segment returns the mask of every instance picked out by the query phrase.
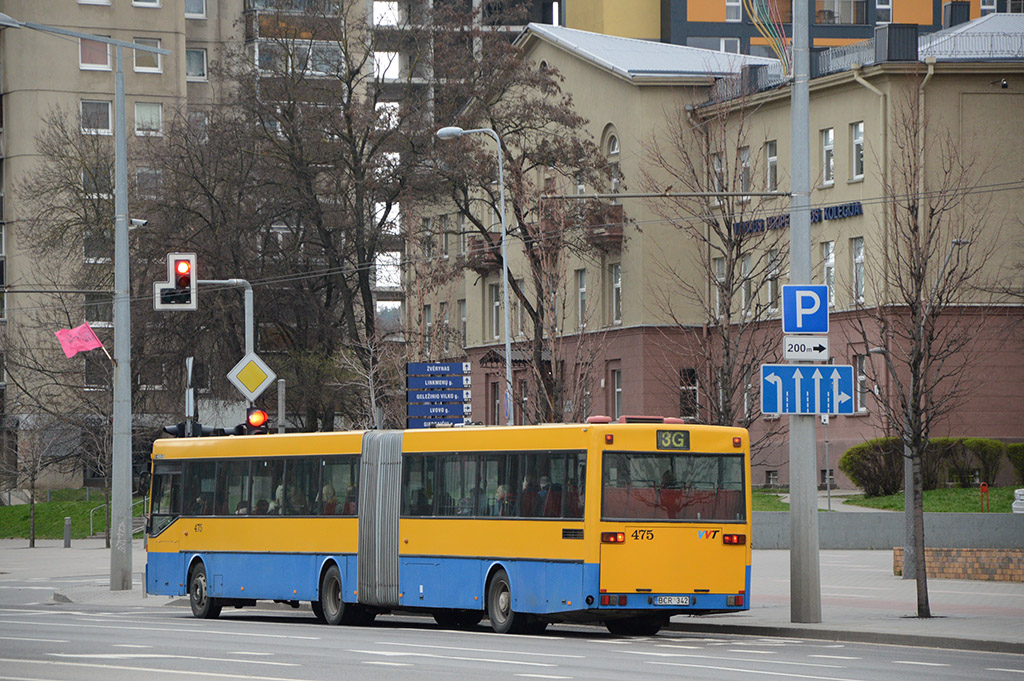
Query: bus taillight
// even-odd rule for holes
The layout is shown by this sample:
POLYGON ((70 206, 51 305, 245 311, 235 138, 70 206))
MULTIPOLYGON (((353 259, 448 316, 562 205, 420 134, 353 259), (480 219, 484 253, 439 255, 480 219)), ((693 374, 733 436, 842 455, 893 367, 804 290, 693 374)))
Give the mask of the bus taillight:
POLYGON ((742 593, 735 595, 727 595, 727 600, 726 604, 730 607, 742 607, 744 603, 744 596, 742 593))
POLYGON ((625 543, 625 532, 602 532, 601 537, 601 543, 625 543))
POLYGON ((730 545, 744 545, 746 542, 746 536, 743 534, 723 534, 723 543, 730 545))

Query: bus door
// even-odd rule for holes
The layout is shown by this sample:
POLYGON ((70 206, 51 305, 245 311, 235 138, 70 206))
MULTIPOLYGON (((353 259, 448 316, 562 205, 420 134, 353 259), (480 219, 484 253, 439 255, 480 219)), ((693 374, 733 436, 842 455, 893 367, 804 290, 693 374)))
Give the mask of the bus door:
POLYGON ((602 477, 602 531, 600 588, 607 593, 735 593, 745 588, 748 544, 746 535, 742 545, 727 544, 724 535, 747 534, 745 498, 743 487, 743 454, 654 453, 648 452, 604 452, 602 477))

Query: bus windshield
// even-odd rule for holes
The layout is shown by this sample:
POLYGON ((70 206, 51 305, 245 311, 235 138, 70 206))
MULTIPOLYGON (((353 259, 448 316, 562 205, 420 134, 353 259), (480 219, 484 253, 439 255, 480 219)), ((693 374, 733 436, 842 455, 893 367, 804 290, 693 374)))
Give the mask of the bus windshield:
POLYGON ((740 454, 620 452, 605 452, 603 460, 602 489, 602 519, 677 520, 720 522, 744 522, 746 518, 745 497, 743 483, 744 459, 740 454))

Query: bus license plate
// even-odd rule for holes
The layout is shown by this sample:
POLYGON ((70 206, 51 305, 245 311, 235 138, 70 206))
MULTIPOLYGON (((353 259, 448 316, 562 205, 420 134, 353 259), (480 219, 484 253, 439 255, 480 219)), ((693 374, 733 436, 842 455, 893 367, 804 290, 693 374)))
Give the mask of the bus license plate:
POLYGON ((660 605, 686 606, 690 605, 690 596, 657 596, 654 604, 660 605))

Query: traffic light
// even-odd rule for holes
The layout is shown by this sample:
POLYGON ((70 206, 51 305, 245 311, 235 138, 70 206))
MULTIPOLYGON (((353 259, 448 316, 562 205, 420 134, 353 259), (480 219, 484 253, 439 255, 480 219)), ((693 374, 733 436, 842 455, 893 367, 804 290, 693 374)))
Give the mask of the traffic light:
POLYGON ((255 407, 249 407, 246 413, 246 422, 238 427, 235 431, 239 434, 266 434, 268 431, 267 425, 269 418, 267 412, 255 407))
POLYGON ((191 433, 189 434, 184 421, 177 424, 164 426, 163 431, 168 434, 177 437, 221 436, 225 434, 224 429, 210 426, 203 426, 196 422, 192 423, 191 433))
POLYGON ((167 258, 168 277, 167 281, 154 283, 154 308, 158 310, 197 310, 198 280, 196 274, 196 255, 192 253, 168 253, 167 258))

